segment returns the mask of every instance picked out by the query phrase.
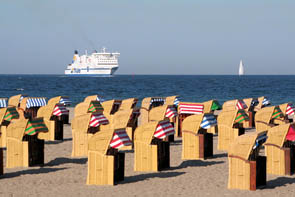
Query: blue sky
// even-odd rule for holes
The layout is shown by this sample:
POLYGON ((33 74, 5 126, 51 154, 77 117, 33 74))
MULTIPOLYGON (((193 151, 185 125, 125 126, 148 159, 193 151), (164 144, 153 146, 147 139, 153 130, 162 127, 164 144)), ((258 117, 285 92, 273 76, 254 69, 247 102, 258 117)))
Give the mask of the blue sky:
POLYGON ((178 1, 174 0, 144 1, 133 0, 115 1, 85 0, 81 1, 73 0, 53 0, 44 2, 35 0, 17 1, 3 0, 0 4, 0 47, 1 69, 0 74, 63 74, 67 64, 71 62, 74 50, 78 49, 82 54, 86 49, 90 52, 94 49, 99 49, 104 46, 111 51, 117 51, 121 53, 119 61, 120 67, 116 74, 237 74, 240 59, 243 59, 246 74, 295 74, 295 54, 295 0, 274 1, 270 0, 228 1, 214 0, 186 0, 178 1))

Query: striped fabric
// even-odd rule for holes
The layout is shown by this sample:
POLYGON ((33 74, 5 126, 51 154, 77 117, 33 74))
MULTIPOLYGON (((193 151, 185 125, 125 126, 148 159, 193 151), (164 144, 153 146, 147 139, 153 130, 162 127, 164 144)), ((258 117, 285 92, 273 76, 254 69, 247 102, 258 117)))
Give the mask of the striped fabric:
POLYGON ((179 102, 180 98, 178 97, 176 97, 174 101, 174 105, 177 106, 178 106, 180 101, 179 102))
POLYGON ((249 117, 244 110, 239 110, 237 113, 234 123, 241 123, 245 121, 249 121, 249 117))
POLYGON ((36 119, 34 120, 28 121, 27 128, 26 126, 25 133, 27 135, 34 135, 40 132, 48 132, 48 129, 42 119, 36 119))
POLYGON ((217 121, 214 115, 212 114, 206 114, 208 115, 204 115, 203 119, 200 126, 205 129, 210 129, 208 128, 213 127, 217 125, 217 121))
POLYGON ((267 106, 271 104, 269 100, 265 97, 263 101, 262 100, 262 105, 265 106, 267 106))
POLYGON ((19 117, 19 115, 17 111, 16 112, 16 108, 12 107, 8 107, 10 108, 7 108, 7 110, 4 116, 4 120, 9 121, 11 121, 13 119, 18 119, 19 117))
POLYGON ((91 101, 90 105, 88 109, 89 112, 102 112, 103 110, 103 108, 99 101, 91 101))
POLYGON ((168 121, 164 121, 160 123, 159 123, 154 134, 154 137, 161 139, 163 139, 168 136, 170 135, 174 135, 175 131, 173 125, 168 121))
POLYGON ((222 107, 219 103, 218 101, 214 100, 211 106, 211 111, 218 110, 222 109, 222 107))
POLYGON ((166 112, 165 117, 170 118, 176 117, 177 115, 177 110, 173 107, 168 107, 166 112))
POLYGON ((287 116, 288 115, 294 115, 295 113, 295 108, 292 103, 288 103, 286 111, 287 116))
POLYGON ((282 112, 278 106, 277 105, 274 109, 274 111, 271 118, 274 119, 281 119, 283 117, 283 113, 282 112))
POLYGON ((65 115, 69 115, 69 110, 67 110, 64 104, 56 104, 56 105, 53 111, 52 115, 57 116, 65 115))
POLYGON ((96 100, 102 102, 106 101, 101 97, 97 96, 96 100))
POLYGON ((257 106, 259 103, 258 99, 256 98, 252 99, 250 106, 251 105, 253 107, 257 106))
POLYGON ((159 97, 154 97, 156 98, 151 98, 150 104, 152 104, 154 102, 161 102, 165 103, 165 98, 159 97))
POLYGON ((92 114, 91 119, 89 125, 91 127, 98 127, 100 125, 104 125, 109 124, 109 122, 106 117, 102 114, 92 114))
POLYGON ((4 108, 8 106, 8 99, 6 98, 0 98, 0 108, 4 108))
POLYGON ((204 109, 204 106, 202 104, 186 103, 181 103, 180 101, 179 108, 179 114, 202 114, 204 109))
POLYGON ((31 97, 27 99, 26 107, 28 108, 35 107, 39 107, 44 106, 48 103, 46 103, 46 98, 44 97, 31 97))
POLYGON ((266 141, 268 137, 266 134, 264 134, 260 136, 256 139, 255 144, 253 147, 253 149, 255 149, 261 145, 265 142, 266 142, 266 141))
POLYGON ((69 98, 67 97, 61 97, 60 101, 58 102, 65 105, 66 106, 70 106, 71 104, 71 102, 69 98))
POLYGON ((113 135, 113 137, 110 143, 110 147, 117 149, 118 149, 124 146, 131 146, 132 144, 132 143, 129 137, 124 129, 120 129, 122 130, 116 130, 113 135))
POLYGON ((236 106, 237 109, 246 109, 247 107, 247 106, 244 102, 243 100, 238 100, 238 102, 236 106))

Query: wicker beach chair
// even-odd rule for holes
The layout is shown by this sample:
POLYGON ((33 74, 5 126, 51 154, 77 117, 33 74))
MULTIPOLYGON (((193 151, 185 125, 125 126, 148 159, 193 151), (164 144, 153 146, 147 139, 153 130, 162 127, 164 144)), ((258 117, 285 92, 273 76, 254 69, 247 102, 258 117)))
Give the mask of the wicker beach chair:
POLYGON ((105 101, 101 103, 104 110, 104 113, 107 114, 112 115, 116 113, 119 109, 122 101, 120 100, 107 100, 109 101, 105 101))
POLYGON ((163 121, 153 121, 142 125, 138 127, 135 132, 134 139, 134 156, 135 154, 134 163, 134 171, 158 171, 170 167, 170 151, 169 142, 161 140, 170 135, 174 135, 175 132, 170 122, 165 120, 163 121))
POLYGON ((147 97, 142 100, 140 111, 140 125, 143 124, 145 124, 149 122, 149 112, 152 108, 164 105, 165 103, 165 98, 161 97, 147 97))
POLYGON ((103 126, 109 124, 109 122, 107 118, 100 112, 95 112, 97 113, 87 113, 82 115, 76 116, 73 118, 71 126, 72 128, 72 157, 78 157, 87 156, 88 146, 88 140, 97 132, 101 130, 103 126))
POLYGON ((8 105, 11 106, 19 107, 20 105, 20 103, 25 96, 26 98, 26 95, 18 94, 20 95, 11 96, 8 101, 8 105))
POLYGON ((237 137, 231 144, 228 153, 229 170, 228 183, 228 188, 231 189, 254 190, 258 187, 266 185, 266 157, 258 155, 261 148, 267 137, 265 132, 254 132, 250 133, 237 137))
POLYGON ((113 185, 124 179, 125 157, 125 153, 119 152, 118 149, 124 146, 131 146, 131 142, 123 127, 120 129, 106 129, 94 134, 89 140, 88 147, 88 169, 87 184, 102 185, 113 185))
POLYGON ((284 118, 283 114, 278 106, 272 106, 270 107, 265 107, 256 112, 255 119, 255 123, 256 131, 266 131, 270 129, 272 127, 280 124, 284 124, 287 123, 284 118))
POLYGON ((130 98, 122 100, 121 104, 119 108, 119 110, 134 109, 138 101, 138 99, 136 98, 130 98))
POLYGON ((241 135, 245 133, 245 129, 243 126, 243 122, 245 121, 249 121, 249 119, 247 115, 244 110, 240 110, 234 109, 236 110, 228 111, 223 111, 219 114, 217 119, 218 125, 218 147, 217 145, 218 150, 222 150, 226 151, 229 149, 229 145, 236 137, 241 135))
POLYGON ((189 160, 206 159, 213 156, 213 134, 211 133, 207 133, 207 129, 217 124, 217 122, 213 114, 210 114, 206 113, 208 114, 203 114, 193 115, 188 117, 183 121, 182 130, 182 159, 185 160, 189 160))
POLYGON ((267 133, 268 138, 265 144, 265 150, 267 158, 267 173, 271 174, 282 175, 290 175, 294 174, 295 170, 295 157, 294 159, 295 151, 295 143, 294 145, 295 137, 295 125, 290 123, 286 124, 280 125, 270 128, 267 133))
POLYGON ((6 147, 6 143, 7 129, 8 125, 15 119, 19 119, 19 114, 16 109, 15 107, 8 107, 6 108, 1 108, 0 111, 0 147, 6 147))
POLYGON ((31 120, 25 119, 21 119, 13 121, 7 128, 7 148, 6 153, 7 157, 6 162, 6 168, 21 167, 25 167, 37 165, 44 165, 44 140, 39 139, 38 135, 43 132, 49 132, 42 118, 35 118, 31 120))
POLYGON ((20 105, 19 107, 23 110, 24 110, 25 117, 29 118, 30 119, 37 117, 37 113, 39 109, 41 106, 45 106, 47 104, 46 102, 46 98, 44 97, 26 97, 21 100, 20 105))

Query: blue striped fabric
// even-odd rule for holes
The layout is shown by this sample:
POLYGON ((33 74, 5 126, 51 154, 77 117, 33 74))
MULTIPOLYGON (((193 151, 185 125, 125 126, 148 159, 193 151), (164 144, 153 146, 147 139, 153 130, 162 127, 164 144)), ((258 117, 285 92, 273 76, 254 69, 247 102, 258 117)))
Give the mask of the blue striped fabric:
POLYGON ((179 97, 176 97, 174 101, 174 105, 177 106, 178 106, 180 98, 179 100, 179 97))
POLYGON ((260 136, 256 139, 255 144, 253 148, 254 149, 255 149, 259 146, 261 145, 267 140, 268 136, 265 134, 264 134, 260 136))
POLYGON ((65 97, 61 97, 60 102, 58 103, 65 104, 63 105, 67 106, 71 105, 71 102, 69 98, 65 97))
POLYGON ((262 100, 262 105, 265 106, 267 106, 271 104, 269 100, 265 97, 263 101, 262 100))
POLYGON ((31 97, 27 99, 26 107, 28 108, 32 107, 36 107, 45 106, 47 104, 46 99, 45 97, 31 97))
POLYGON ((106 101, 101 97, 100 98, 98 95, 96 100, 102 102, 106 101))
POLYGON ((0 108, 4 108, 8 106, 8 99, 6 98, 0 98, 0 108))
POLYGON ((151 104, 154 102, 165 102, 165 98, 159 97, 154 97, 156 98, 151 98, 151 102, 150 100, 151 104))
POLYGON ((205 129, 209 129, 209 128, 217 125, 217 121, 214 115, 210 114, 206 115, 204 115, 203 119, 200 126, 205 129))

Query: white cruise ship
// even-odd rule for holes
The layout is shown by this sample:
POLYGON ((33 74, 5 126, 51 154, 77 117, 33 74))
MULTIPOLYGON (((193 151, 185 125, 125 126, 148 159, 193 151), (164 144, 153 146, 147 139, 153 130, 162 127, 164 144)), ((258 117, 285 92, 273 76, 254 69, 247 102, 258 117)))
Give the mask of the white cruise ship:
POLYGON ((112 53, 106 52, 106 48, 102 48, 101 52, 96 52, 96 51, 90 55, 88 55, 86 50, 85 56, 83 55, 79 56, 78 52, 76 49, 73 59, 72 63, 68 65, 65 71, 66 76, 67 75, 74 76, 108 76, 113 75, 118 68, 118 58, 120 54, 121 53, 114 52, 116 53, 112 53))

